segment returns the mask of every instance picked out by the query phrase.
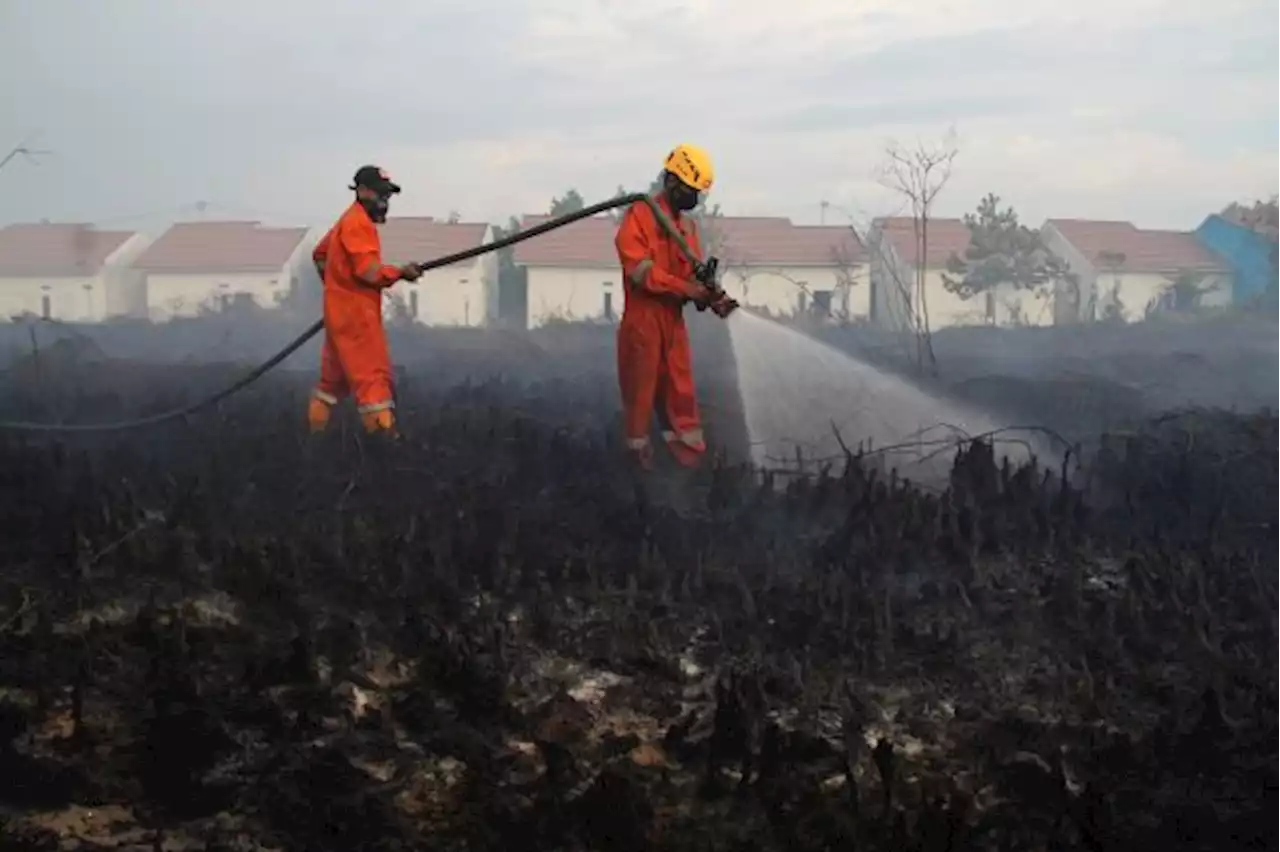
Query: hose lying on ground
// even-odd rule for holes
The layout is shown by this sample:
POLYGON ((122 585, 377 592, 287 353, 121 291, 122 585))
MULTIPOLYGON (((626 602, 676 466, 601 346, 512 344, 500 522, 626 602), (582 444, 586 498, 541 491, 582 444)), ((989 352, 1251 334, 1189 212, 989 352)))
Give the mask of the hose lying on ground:
MULTIPOLYGON (((50 424, 16 421, 0 421, 0 431, 17 432, 75 433, 123 431, 153 426, 185 418, 215 405, 248 387, 285 360, 323 329, 323 320, 318 320, 276 354, 224 389, 184 407, 145 417, 109 423, 89 424, 50 424)), ((600 213, 641 202, 649 205, 661 226, 675 239, 686 256, 696 264, 701 263, 670 219, 651 196, 641 193, 633 193, 607 200, 482 245, 418 264, 423 271, 443 267, 511 246, 600 213)))

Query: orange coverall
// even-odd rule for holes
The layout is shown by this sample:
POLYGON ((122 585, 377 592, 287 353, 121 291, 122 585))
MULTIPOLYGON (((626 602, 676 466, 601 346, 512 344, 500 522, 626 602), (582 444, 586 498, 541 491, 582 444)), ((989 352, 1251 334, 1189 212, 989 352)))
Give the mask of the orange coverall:
POLYGON ((382 317, 382 291, 402 278, 398 267, 382 264, 380 236, 368 212, 357 202, 352 204, 313 250, 313 260, 321 267, 324 284, 323 311, 325 331, 319 384, 315 387, 309 414, 310 426, 315 432, 326 427, 331 407, 348 394, 353 394, 367 431, 394 430, 392 371, 382 317), (369 284, 358 275, 377 271, 377 283, 369 284))
MULTIPOLYGON (((635 203, 624 215, 615 240, 625 282, 624 310, 617 336, 618 375, 624 413, 624 426, 628 449, 638 453, 644 463, 651 457, 650 432, 655 406, 668 447, 683 466, 696 466, 706 450, 695 391, 688 334, 682 308, 695 292, 694 266, 644 203, 635 203)), ((676 225, 697 257, 701 256, 700 239, 693 219, 672 212, 664 197, 657 202, 676 225)))

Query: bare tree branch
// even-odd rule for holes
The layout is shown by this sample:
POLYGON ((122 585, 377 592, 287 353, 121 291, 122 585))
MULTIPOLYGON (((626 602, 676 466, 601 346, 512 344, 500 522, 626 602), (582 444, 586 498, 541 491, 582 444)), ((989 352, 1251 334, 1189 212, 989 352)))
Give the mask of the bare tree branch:
POLYGON ((31 139, 38 134, 33 133, 8 152, 5 156, 0 157, 0 169, 2 169, 16 157, 21 156, 28 162, 34 165, 39 165, 39 156, 53 154, 50 150, 30 148, 31 139))
POLYGON ((953 129, 939 141, 931 144, 918 139, 910 150, 892 141, 885 149, 886 158, 877 175, 878 182, 904 200, 911 219, 914 244, 914 278, 909 288, 900 280, 892 263, 884 263, 906 304, 909 325, 916 338, 916 363, 918 368, 937 374, 937 361, 932 342, 927 295, 927 276, 930 220, 934 203, 949 181, 955 159, 959 151, 953 129))

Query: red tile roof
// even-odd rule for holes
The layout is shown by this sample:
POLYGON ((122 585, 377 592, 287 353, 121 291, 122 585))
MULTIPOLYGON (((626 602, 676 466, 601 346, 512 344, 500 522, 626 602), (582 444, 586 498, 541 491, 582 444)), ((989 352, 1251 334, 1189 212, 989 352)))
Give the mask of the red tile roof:
POLYGON ((251 221, 203 221, 174 224, 139 257, 134 267, 148 272, 165 273, 267 272, 282 269, 307 233, 306 228, 268 228, 251 221))
POLYGON ((1226 271, 1224 262, 1202 245, 1191 232, 1141 229, 1126 221, 1099 221, 1068 219, 1052 219, 1048 222, 1097 269, 1112 269, 1109 261, 1100 259, 1100 255, 1122 254, 1125 261, 1114 268, 1120 272, 1143 273, 1163 273, 1188 271, 1209 272, 1226 271))
MULTIPOLYGON (((618 226, 609 216, 597 216, 582 220, 515 245, 512 258, 516 264, 525 266, 610 267, 619 264, 613 242, 618 226)), ((548 215, 528 215, 521 218, 521 229, 526 230, 550 219, 548 215)))
MULTIPOLYGON (((963 220, 954 218, 929 218, 927 222, 927 239, 925 268, 944 268, 953 254, 963 258, 970 241, 970 233, 963 220)), ((918 243, 916 237, 914 220, 909 217, 885 217, 874 220, 873 228, 881 232, 904 264, 913 267, 918 265, 918 243)))
POLYGON ((88 276, 97 274, 111 255, 124 245, 136 233, 131 231, 100 231, 87 224, 69 223, 40 223, 36 224, 18 224, 0 228, 0 275, 14 277, 47 276, 88 276))
MULTIPOLYGON (((703 224, 705 249, 730 266, 830 266, 865 260, 865 251, 852 229, 835 226, 795 226, 789 219, 778 217, 722 217, 703 224)), ((583 220, 516 245, 514 262, 524 266, 611 267, 618 264, 614 241, 618 225, 606 215, 583 220)), ((551 217, 543 215, 527 215, 521 219, 521 228, 528 228, 546 221, 551 217)))
POLYGON ((426 261, 463 251, 479 246, 485 239, 489 226, 484 223, 453 223, 438 221, 431 217, 395 217, 390 219, 381 227, 380 232, 385 262, 396 264, 426 261))
POLYGON ((865 262, 865 249, 852 228, 840 226, 796 226, 787 219, 727 217, 713 220, 707 224, 708 241, 716 246, 716 251, 731 265, 765 267, 832 266, 865 262))

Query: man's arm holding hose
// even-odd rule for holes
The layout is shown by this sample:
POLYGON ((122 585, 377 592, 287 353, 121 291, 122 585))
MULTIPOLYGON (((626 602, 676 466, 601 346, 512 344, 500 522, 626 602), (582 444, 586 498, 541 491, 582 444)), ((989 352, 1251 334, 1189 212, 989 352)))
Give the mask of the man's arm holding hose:
POLYGON ((361 223, 356 220, 347 219, 339 224, 338 237, 353 260, 353 267, 356 277, 363 283, 376 288, 387 288, 402 280, 413 281, 420 277, 421 271, 414 263, 399 267, 382 263, 380 240, 372 224, 361 223))
POLYGON ((655 263, 653 247, 656 241, 651 229, 656 223, 647 222, 653 215, 643 216, 641 206, 637 205, 626 212, 615 238, 615 244, 626 282, 656 295, 701 301, 706 299, 705 288, 695 282, 691 282, 672 274, 655 263))

